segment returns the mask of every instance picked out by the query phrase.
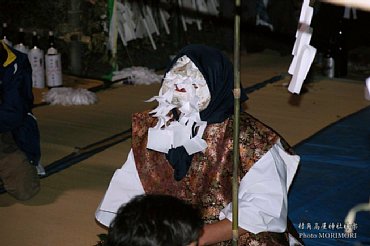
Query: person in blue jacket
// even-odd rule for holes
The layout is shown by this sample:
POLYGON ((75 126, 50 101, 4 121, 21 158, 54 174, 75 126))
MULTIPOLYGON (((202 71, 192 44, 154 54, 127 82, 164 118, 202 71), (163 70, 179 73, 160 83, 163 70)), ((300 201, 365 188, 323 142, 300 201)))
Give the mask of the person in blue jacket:
POLYGON ((32 70, 27 55, 11 48, 2 41, 0 41, 0 183, 9 194, 19 200, 27 200, 33 197, 40 190, 40 183, 38 173, 36 168, 39 164, 41 154, 40 147, 40 138, 38 126, 36 120, 31 111, 33 104, 32 81, 32 70))

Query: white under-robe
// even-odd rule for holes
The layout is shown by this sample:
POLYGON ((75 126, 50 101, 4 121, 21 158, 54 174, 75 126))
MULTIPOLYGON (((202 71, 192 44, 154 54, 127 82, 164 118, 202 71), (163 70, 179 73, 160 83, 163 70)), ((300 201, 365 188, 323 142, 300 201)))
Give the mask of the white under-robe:
MULTIPOLYGON (((258 233, 263 231, 276 232, 283 232, 286 230, 287 216, 287 194, 299 163, 300 157, 296 155, 291 155, 284 150, 279 140, 262 158, 257 161, 242 179, 238 191, 238 217, 239 227, 244 229, 253 233, 258 233)), ((108 226, 116 214, 116 212, 120 206, 126 203, 135 196, 145 193, 136 168, 133 152, 132 149, 128 155, 127 160, 121 168, 116 170, 112 178, 107 191, 98 208, 95 215, 97 220, 103 225, 108 226)), ((232 207, 230 202, 221 212, 219 216, 220 220, 225 219, 232 220, 232 207)))

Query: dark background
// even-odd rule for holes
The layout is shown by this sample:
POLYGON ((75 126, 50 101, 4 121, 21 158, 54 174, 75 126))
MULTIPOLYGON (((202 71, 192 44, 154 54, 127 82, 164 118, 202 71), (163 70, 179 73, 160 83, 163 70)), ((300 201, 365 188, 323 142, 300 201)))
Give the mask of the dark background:
MULTIPOLYGON (((54 1, 48 0, 0 0, 0 23, 6 22, 9 27, 9 39, 15 43, 17 38, 17 31, 21 26, 26 32, 26 44, 31 45, 31 31, 37 31, 40 39, 40 47, 46 50, 48 30, 54 31, 58 50, 62 53, 63 72, 70 73, 71 40, 85 39, 81 43, 81 70, 79 75, 91 77, 100 77, 111 70, 111 58, 105 45, 108 35, 104 27, 108 22, 107 18, 101 17, 107 14, 107 0, 81 0, 77 1, 67 0, 54 1), (78 8, 79 26, 72 26, 70 19, 76 16, 72 8, 78 8)), ((169 61, 169 56, 174 54, 183 46, 190 43, 203 43, 223 50, 232 53, 233 47, 233 25, 234 1, 220 0, 220 16, 209 16, 179 8, 172 0, 159 4, 158 1, 143 1, 158 8, 165 8, 170 15, 169 23, 172 33, 168 35, 162 30, 159 36, 153 35, 158 48, 154 51, 148 38, 131 40, 125 48, 119 40, 117 61, 119 68, 134 66, 143 66, 155 69, 164 69, 169 61), (188 26, 189 30, 184 32, 178 17, 180 12, 186 15, 201 17, 203 30, 199 31, 194 24, 188 26)), ((249 53, 262 51, 266 49, 276 50, 282 55, 289 55, 294 43, 302 1, 296 0, 270 0, 266 11, 274 28, 274 32, 265 27, 255 25, 257 0, 243 0, 241 15, 241 50, 249 53)), ((360 67, 367 67, 370 62, 369 46, 370 42, 370 13, 357 10, 358 19, 346 21, 345 35, 351 62, 360 67)), ((315 1, 313 5, 315 12, 312 21, 313 33, 311 45, 318 49, 318 53, 324 52, 327 48, 330 40, 337 30, 339 21, 345 8, 315 1)))

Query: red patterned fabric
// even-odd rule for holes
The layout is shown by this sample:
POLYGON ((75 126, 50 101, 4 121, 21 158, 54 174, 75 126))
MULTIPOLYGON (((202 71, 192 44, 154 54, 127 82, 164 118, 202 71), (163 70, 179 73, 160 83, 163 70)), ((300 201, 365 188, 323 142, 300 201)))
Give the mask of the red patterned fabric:
MULTIPOLYGON (((201 208, 205 223, 210 223, 218 221, 219 213, 226 205, 232 201, 232 176, 233 154, 233 120, 230 118, 221 123, 208 125, 202 138, 207 142, 208 146, 204 153, 199 153, 195 154, 190 168, 185 178, 180 181, 174 181, 173 169, 166 159, 164 154, 159 152, 153 151, 146 148, 148 128, 156 125, 156 119, 150 116, 147 111, 142 113, 137 113, 133 115, 132 124, 132 147, 140 179, 146 193, 157 193, 175 196, 188 202, 196 205, 201 208)), ((241 179, 256 162, 277 142, 280 137, 277 133, 262 123, 246 113, 242 113, 240 119, 240 169, 241 179)), ((288 245, 287 233, 276 233, 264 232, 256 235, 249 233, 242 236, 239 241, 239 245, 288 245)), ((231 245, 230 241, 217 244, 218 245, 231 245)))

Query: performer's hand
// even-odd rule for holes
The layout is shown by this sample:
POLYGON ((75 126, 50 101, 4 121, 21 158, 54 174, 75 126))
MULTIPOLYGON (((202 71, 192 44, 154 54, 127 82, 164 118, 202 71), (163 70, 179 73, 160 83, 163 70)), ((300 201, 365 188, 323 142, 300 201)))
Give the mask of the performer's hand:
MULTIPOLYGON (((199 242, 199 246, 207 245, 211 245, 220 242, 233 239, 232 238, 232 222, 227 219, 225 219, 218 222, 212 224, 208 224, 204 226, 204 230, 202 235, 200 238, 199 242)), ((239 236, 240 236, 246 233, 247 231, 241 228, 239 228, 239 236)))

